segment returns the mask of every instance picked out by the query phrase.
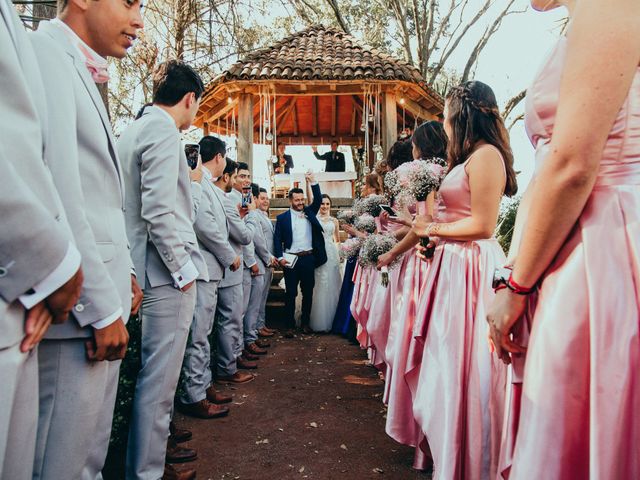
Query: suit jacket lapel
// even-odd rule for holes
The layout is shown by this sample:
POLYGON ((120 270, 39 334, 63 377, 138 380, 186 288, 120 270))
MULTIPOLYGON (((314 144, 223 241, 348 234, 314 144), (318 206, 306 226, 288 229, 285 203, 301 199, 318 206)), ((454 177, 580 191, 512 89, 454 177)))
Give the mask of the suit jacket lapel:
POLYGON ((89 73, 84 60, 74 45, 72 45, 64 32, 47 22, 41 22, 39 28, 55 39, 64 50, 72 57, 74 66, 100 116, 103 126, 108 138, 109 147, 109 151, 120 181, 121 190, 124 198, 124 186, 121 169, 116 153, 115 142, 113 136, 112 127, 104 103, 96 85, 89 73))

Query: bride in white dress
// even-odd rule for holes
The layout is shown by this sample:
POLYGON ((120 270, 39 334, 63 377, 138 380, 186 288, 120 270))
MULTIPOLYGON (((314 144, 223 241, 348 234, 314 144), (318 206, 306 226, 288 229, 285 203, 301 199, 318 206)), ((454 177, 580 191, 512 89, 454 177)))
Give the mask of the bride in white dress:
POLYGON ((313 331, 320 332, 327 332, 331 330, 338 302, 342 280, 338 248, 339 238, 338 234, 339 230, 338 222, 335 218, 330 216, 331 200, 328 195, 322 194, 322 204, 317 217, 324 231, 325 246, 327 257, 327 263, 315 269, 315 283, 310 321, 310 326, 313 331))

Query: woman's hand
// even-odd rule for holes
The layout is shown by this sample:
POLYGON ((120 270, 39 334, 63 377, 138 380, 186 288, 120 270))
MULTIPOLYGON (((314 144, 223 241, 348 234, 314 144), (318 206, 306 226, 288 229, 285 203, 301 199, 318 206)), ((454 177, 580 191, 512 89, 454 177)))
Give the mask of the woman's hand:
POLYGON ((422 238, 428 237, 427 228, 429 224, 433 222, 433 217, 430 215, 416 215, 416 216, 412 223, 412 226, 416 235, 422 238))
POLYGON ((433 256, 427 256, 426 252, 429 250, 433 250, 436 246, 436 242, 434 240, 430 240, 426 247, 418 243, 415 247, 416 251, 416 255, 419 259, 423 261, 428 262, 432 260, 433 256))
POLYGON ((378 257, 377 268, 379 270, 383 267, 390 265, 396 258, 396 255, 392 252, 390 251, 378 257))
POLYGON ((511 363, 510 354, 522 354, 526 352, 526 348, 513 342, 510 337, 511 331, 514 325, 524 314, 527 303, 527 296, 516 294, 507 288, 503 288, 497 292, 494 300, 487 314, 487 318, 490 328, 490 340, 494 347, 497 355, 506 365, 511 363))

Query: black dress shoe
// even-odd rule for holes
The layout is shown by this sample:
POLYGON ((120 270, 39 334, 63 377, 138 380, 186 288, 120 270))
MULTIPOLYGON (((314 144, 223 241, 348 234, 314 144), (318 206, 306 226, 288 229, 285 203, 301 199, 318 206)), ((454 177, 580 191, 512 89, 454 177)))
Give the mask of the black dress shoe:
POLYGON ((294 331, 290 329, 287 329, 283 334, 284 338, 290 339, 294 338, 294 331))
POLYGON ((186 448, 179 446, 176 442, 169 439, 167 444, 166 459, 166 463, 181 463, 190 462, 196 460, 197 456, 197 451, 193 449, 186 448))
POLYGON ((271 344, 268 340, 264 339, 257 339, 255 342, 256 345, 261 348, 268 348, 272 345, 271 344))

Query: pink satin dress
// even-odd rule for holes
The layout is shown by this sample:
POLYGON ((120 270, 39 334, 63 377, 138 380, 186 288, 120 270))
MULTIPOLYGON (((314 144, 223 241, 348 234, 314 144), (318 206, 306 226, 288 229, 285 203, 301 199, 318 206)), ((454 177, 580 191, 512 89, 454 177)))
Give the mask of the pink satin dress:
MULTIPOLYGON (((394 306, 399 301, 402 294, 401 282, 404 271, 403 267, 405 255, 403 255, 400 264, 389 270, 389 281, 386 287, 382 285, 382 274, 376 270, 376 278, 372 277, 371 294, 371 305, 369 314, 368 329, 369 337, 377 356, 384 365, 379 365, 385 376, 385 389, 382 402, 387 402, 389 390, 390 378, 392 373, 389 367, 389 348, 388 341, 393 324, 397 322, 398 318, 394 313, 394 306)), ((378 227, 378 233, 393 233, 403 227, 399 224, 385 221, 379 217, 375 219, 378 227)))
MULTIPOLYGON (((414 417, 427 440, 434 462, 434 479, 469 480, 495 478, 497 473, 506 382, 506 367, 489 351, 486 312, 495 295, 491 286, 494 269, 504 264, 505 256, 495 237, 473 241, 439 240, 416 311, 416 319, 407 359, 405 379, 412 393, 414 417)), ((437 196, 435 213, 436 221, 443 223, 455 222, 471 215, 471 196, 466 166, 468 161, 453 168, 443 182, 437 196)))
MULTIPOLYGON (((545 275, 539 291, 525 367, 521 408, 510 479, 546 478, 555 480, 606 479, 640 479, 640 131, 640 67, 626 99, 612 127, 603 152, 596 184, 573 230, 545 275)), ((566 49, 566 39, 561 40, 529 89, 526 106, 526 129, 536 149, 536 160, 540 165, 548 154, 553 130, 566 49)))

